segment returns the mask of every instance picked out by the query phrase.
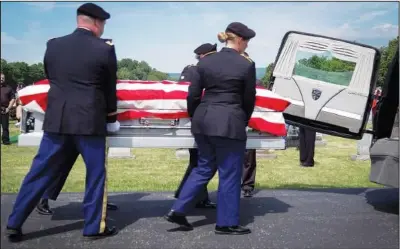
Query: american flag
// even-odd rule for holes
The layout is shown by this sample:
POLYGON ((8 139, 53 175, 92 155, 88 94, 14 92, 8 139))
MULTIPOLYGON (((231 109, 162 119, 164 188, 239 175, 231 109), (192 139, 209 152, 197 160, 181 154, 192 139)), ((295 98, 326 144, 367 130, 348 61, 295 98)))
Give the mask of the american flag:
MULTIPOLYGON (((120 122, 142 118, 150 118, 171 119, 188 118, 186 103, 189 82, 161 81, 120 80, 119 80, 117 82, 117 95, 118 119, 120 122)), ((268 133, 278 136, 286 136, 286 131, 285 122, 282 112, 291 104, 287 100, 261 86, 257 86, 256 101, 255 109, 249 123, 249 127, 259 131, 268 133)), ((47 93, 50 87, 48 79, 44 79, 32 85, 19 90, 18 94, 22 104, 27 111, 34 112, 44 113, 47 105, 47 93)))

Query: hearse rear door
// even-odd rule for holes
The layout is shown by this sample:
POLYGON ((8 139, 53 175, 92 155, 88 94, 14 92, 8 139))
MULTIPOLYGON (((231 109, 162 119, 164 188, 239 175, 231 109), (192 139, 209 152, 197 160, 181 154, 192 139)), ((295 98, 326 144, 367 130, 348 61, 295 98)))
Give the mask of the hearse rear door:
POLYGON ((287 123, 296 126, 308 128, 326 134, 353 139, 361 139, 364 133, 371 109, 373 97, 373 91, 375 87, 380 56, 379 50, 370 46, 313 34, 290 31, 284 37, 276 59, 274 69, 270 81, 270 89, 290 101, 291 105, 284 111, 284 116, 287 123))

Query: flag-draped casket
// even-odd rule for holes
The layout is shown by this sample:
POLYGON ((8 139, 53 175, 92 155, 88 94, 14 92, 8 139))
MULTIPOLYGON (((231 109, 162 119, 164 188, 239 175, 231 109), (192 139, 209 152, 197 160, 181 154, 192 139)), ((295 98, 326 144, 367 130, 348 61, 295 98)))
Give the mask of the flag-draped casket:
MULTIPOLYGON (((188 118, 186 103, 189 82, 159 81, 117 80, 118 119, 120 122, 142 118, 150 118, 171 119, 188 118)), ((249 123, 249 127, 259 131, 268 133, 278 136, 286 136, 286 129, 282 112, 291 104, 282 97, 262 87, 257 87, 256 106, 253 114, 249 123)), ((22 104, 27 111, 43 113, 46 111, 47 101, 47 93, 50 87, 49 80, 45 79, 19 90, 18 94, 22 104)))

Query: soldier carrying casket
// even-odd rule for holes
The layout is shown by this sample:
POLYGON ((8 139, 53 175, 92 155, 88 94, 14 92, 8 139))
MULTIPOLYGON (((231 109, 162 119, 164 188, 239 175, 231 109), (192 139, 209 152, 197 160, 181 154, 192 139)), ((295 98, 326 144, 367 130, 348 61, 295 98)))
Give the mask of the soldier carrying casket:
MULTIPOLYGON (((178 198, 182 188, 184 185, 188 177, 192 171, 198 164, 198 150, 193 148, 194 149, 189 149, 190 158, 189 160, 189 164, 182 180, 178 188, 175 193, 175 198, 178 198)), ((207 185, 205 185, 198 197, 198 201, 196 205, 197 208, 216 208, 216 204, 210 201, 208 192, 207 185)), ((206 56, 215 53, 217 50, 217 44, 213 45, 209 43, 201 45, 193 51, 196 55, 196 59, 200 60, 206 56)), ((180 77, 180 81, 186 81, 190 82, 196 74, 197 67, 194 65, 187 65, 183 70, 180 77)))

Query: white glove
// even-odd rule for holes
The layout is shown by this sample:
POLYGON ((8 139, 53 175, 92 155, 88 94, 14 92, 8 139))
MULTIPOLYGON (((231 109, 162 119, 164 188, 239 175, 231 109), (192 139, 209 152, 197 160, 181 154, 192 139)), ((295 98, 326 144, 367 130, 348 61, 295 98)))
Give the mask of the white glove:
POLYGON ((120 125, 119 121, 117 121, 113 123, 107 123, 107 131, 111 133, 115 133, 115 132, 119 131, 120 127, 120 125))

